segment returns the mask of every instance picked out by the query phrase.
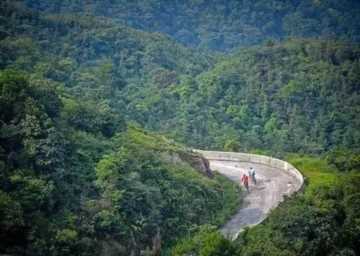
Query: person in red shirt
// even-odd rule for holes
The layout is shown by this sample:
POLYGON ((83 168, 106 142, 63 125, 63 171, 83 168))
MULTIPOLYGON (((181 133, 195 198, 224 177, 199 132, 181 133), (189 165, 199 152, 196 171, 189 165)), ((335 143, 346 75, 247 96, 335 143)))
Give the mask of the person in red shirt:
POLYGON ((241 179, 241 180, 243 183, 243 184, 245 187, 248 193, 249 191, 249 177, 245 174, 244 173, 241 179))

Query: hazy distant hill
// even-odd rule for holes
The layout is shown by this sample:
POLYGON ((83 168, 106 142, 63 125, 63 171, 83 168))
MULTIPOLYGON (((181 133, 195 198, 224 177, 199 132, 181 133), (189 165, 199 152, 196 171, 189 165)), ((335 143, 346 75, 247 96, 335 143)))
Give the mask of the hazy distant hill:
POLYGON ((42 1, 24 0, 28 5, 35 9, 53 12, 87 12, 96 15, 110 17, 114 20, 131 26, 149 31, 157 31, 167 34, 186 45, 195 46, 218 50, 228 50, 238 46, 243 46, 261 42, 269 38, 278 39, 283 39, 287 37, 309 37, 334 38, 360 42, 360 2, 356 0, 346 0, 342 1, 330 0, 295 0, 275 1, 259 0, 255 1, 243 0, 228 0, 224 1, 218 0, 190 0, 178 1, 156 0, 141 0, 131 1, 123 0, 87 1, 83 0, 73 1, 56 0, 52 1, 46 0, 42 1))

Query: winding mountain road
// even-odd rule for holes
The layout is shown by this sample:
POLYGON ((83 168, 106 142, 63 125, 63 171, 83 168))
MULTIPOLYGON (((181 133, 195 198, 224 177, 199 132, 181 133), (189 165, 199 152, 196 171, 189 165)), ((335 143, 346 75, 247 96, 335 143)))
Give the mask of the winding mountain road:
POLYGON ((303 183, 303 176, 294 167, 284 161, 264 156, 239 153, 218 152, 210 151, 198 151, 209 160, 210 168, 226 176, 235 182, 241 184, 241 178, 244 173, 247 174, 251 166, 256 170, 257 185, 250 182, 250 192, 245 194, 242 205, 238 211, 221 229, 222 234, 229 239, 235 239, 244 228, 258 224, 264 220, 270 211, 278 205, 284 198, 284 196, 288 196, 300 189, 303 183))

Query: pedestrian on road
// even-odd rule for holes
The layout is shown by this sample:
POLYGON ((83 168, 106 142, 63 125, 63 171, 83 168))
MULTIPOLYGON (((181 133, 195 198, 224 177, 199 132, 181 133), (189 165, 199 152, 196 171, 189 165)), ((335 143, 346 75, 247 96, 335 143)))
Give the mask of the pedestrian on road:
POLYGON ((249 177, 245 174, 244 173, 241 179, 241 181, 242 181, 245 188, 246 188, 247 192, 249 192, 249 177))
POLYGON ((250 167, 250 176, 252 180, 252 181, 254 184, 255 185, 256 185, 256 181, 257 183, 256 178, 256 173, 253 167, 250 167))

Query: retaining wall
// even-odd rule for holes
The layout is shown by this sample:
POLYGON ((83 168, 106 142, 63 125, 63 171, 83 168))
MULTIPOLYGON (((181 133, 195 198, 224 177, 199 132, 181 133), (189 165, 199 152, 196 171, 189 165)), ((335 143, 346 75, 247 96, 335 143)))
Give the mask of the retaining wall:
POLYGON ((287 172, 298 180, 298 184, 295 184, 296 188, 296 191, 302 187, 304 180, 302 175, 294 166, 287 162, 282 160, 266 156, 253 154, 244 153, 226 152, 219 151, 215 151, 193 150, 196 152, 201 154, 210 161, 212 160, 225 161, 230 161, 247 162, 266 165, 271 167, 283 170, 287 172))

